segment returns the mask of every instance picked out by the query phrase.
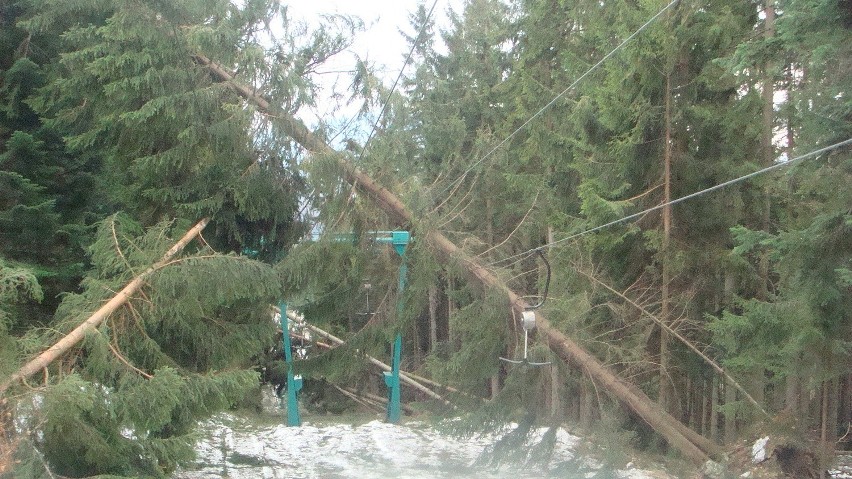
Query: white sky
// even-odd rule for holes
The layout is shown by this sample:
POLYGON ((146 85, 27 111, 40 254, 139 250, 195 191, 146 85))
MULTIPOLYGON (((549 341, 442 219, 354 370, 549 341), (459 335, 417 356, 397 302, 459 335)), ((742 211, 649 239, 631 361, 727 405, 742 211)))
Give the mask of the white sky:
MULTIPOLYGON (((351 49, 363 58, 368 58, 379 66, 398 72, 407 51, 407 43, 398 30, 402 29, 410 35, 414 33, 409 24, 409 14, 415 11, 419 3, 423 3, 428 10, 432 4, 432 0, 290 0, 284 2, 293 18, 313 23, 317 22, 321 14, 345 14, 361 18, 366 26, 365 31, 358 34, 351 49)), ((439 29, 447 25, 447 10, 450 6, 457 11, 461 10, 464 0, 438 0, 433 16, 439 29)), ((390 74, 394 79, 396 74, 390 74)))
MULTIPOLYGON (((415 12, 419 3, 423 3, 427 9, 431 7, 432 0, 285 0, 291 19, 298 21, 304 21, 311 25, 317 25, 323 14, 342 14, 360 17, 364 23, 365 30, 357 34, 350 50, 340 55, 331 63, 320 70, 346 70, 354 67, 356 55, 374 66, 377 74, 389 88, 397 76, 410 47, 400 32, 400 28, 409 35, 417 34, 412 29, 409 22, 409 14, 415 12)), ((465 0, 438 0, 433 16, 436 25, 435 34, 448 25, 447 14, 449 8, 453 8, 455 12, 461 12, 465 0)), ((322 83, 321 97, 330 97, 333 88, 341 92, 348 86, 351 77, 346 75, 322 75, 319 79, 322 83)), ((305 121, 315 126, 317 117, 327 118, 334 105, 330 102, 321 101, 312 119, 308 114, 301 115, 305 121)), ((341 124, 357 112, 357 105, 339 111, 333 115, 341 124)))

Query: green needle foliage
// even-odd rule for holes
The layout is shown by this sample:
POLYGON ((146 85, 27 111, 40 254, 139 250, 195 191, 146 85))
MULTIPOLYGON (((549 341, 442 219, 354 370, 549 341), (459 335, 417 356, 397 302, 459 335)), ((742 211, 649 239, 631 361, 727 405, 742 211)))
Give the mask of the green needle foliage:
MULTIPOLYGON (((46 388, 25 421, 41 433, 31 439, 57 473, 74 476, 104 474, 159 477, 170 473, 179 462, 192 458, 195 438, 192 432, 197 421, 239 402, 258 382, 253 360, 274 344, 275 327, 269 306, 281 296, 281 286, 276 272, 269 265, 240 256, 224 255, 201 249, 155 272, 144 289, 85 340, 57 369, 58 379, 46 388)), ((55 331, 30 336, 26 342, 36 351, 55 340, 60 333, 75 326, 171 245, 174 226, 168 222, 143 231, 137 223, 121 216, 104 222, 91 249, 92 270, 83 282, 83 293, 67 295, 58 311, 55 331)))
POLYGON ((38 394, 19 397, 20 420, 33 432, 18 449, 33 476, 46 465, 61 476, 164 476, 192 455, 194 423, 238 402, 258 385, 257 359, 276 344, 270 306, 282 297, 282 282, 269 263, 282 257, 304 231, 299 209, 305 183, 296 166, 301 154, 286 140, 272 137, 270 125, 225 84, 219 83, 194 58, 203 53, 237 74, 240 81, 264 86, 262 92, 292 113, 314 99, 309 72, 349 44, 347 35, 358 23, 340 18, 311 33, 289 21, 286 10, 275 1, 208 1, 144 3, 119 1, 24 1, 2 6, 0 73, 0 259, 3 289, 0 298, 2 372, 8 373, 73 329, 138 274, 157 262, 180 234, 202 217, 212 217, 211 224, 186 252, 148 278, 142 290, 79 345, 52 365, 38 394), (244 251, 256 252, 253 260, 239 254, 244 251))

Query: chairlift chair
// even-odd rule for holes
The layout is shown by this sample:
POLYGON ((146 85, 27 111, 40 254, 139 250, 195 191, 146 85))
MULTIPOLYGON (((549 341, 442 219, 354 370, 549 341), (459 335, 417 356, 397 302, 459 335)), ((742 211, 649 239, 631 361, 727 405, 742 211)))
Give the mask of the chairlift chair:
POLYGON ((551 276, 551 269, 549 263, 539 248, 536 252, 544 262, 547 272, 544 292, 541 299, 537 304, 526 307, 522 314, 522 325, 524 332, 524 349, 523 358, 519 360, 500 357, 499 359, 507 363, 535 367, 550 365, 551 361, 543 362, 535 362, 529 361, 528 352, 529 336, 529 332, 536 328, 536 319, 535 310, 539 308, 543 305, 547 298, 551 276))

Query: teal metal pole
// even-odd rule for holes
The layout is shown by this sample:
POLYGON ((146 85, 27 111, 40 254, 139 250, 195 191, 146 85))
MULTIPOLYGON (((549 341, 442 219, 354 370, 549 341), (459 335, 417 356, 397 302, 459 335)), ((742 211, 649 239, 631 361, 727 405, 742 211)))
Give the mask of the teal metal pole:
POLYGON ((283 344, 285 360, 287 365, 287 426, 300 426, 301 424, 297 394, 303 388, 303 379, 299 376, 295 376, 293 370, 293 363, 291 345, 288 325, 287 306, 286 302, 279 302, 281 328, 283 333, 283 344))
MULTIPOLYGON (((385 382, 388 388, 388 398, 387 421, 394 424, 399 422, 401 418, 401 386, 399 374, 400 370, 402 343, 401 333, 397 333, 393 345, 392 371, 384 373, 385 382)), ((397 310, 399 316, 404 310, 404 294, 407 277, 407 265, 405 255, 406 248, 410 241, 410 233, 406 231, 393 231, 391 235, 391 242, 395 250, 402 259, 399 270, 397 310)))

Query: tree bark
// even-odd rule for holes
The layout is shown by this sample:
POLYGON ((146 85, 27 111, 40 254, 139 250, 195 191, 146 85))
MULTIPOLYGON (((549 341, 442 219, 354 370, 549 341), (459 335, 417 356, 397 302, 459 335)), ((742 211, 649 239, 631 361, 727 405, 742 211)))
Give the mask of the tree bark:
POLYGON ((151 274, 164 266, 204 229, 209 222, 209 218, 204 218, 194 226, 176 243, 165 254, 159 261, 137 276, 120 291, 81 324, 49 348, 23 366, 9 377, 0 387, 0 398, 4 395, 8 388, 18 381, 23 380, 42 370, 64 353, 81 341, 87 334, 95 330, 103 321, 124 304, 141 288, 145 281, 151 274))
MULTIPOLYGON (((679 421, 668 414, 637 388, 620 378, 592 355, 550 324, 543 314, 537 313, 537 330, 553 352, 566 362, 580 368, 593 380, 608 391, 646 422, 686 457, 696 464, 702 464, 711 457, 721 453, 720 447, 686 427, 679 421)), ((333 150, 294 117, 278 113, 277 117, 282 128, 298 143, 314 154, 333 155, 343 170, 347 181, 358 186, 360 190, 370 197, 391 217, 402 225, 412 225, 413 216, 398 198, 333 150)), ((425 242, 433 247, 439 258, 446 262, 455 261, 462 265, 471 279, 477 280, 486 289, 498 289, 506 294, 519 319, 528 304, 474 258, 470 258, 440 232, 432 230, 425 233, 425 242)), ((236 83, 229 72, 202 56, 196 56, 196 62, 208 67, 212 73, 222 81, 227 81, 234 90, 260 108, 269 111, 269 103, 247 87, 236 83)))
MULTIPOLYGON (((550 410, 552 421, 559 422, 563 419, 563 407, 561 399, 561 395, 562 385, 558 367, 555 365, 551 365, 550 385, 551 389, 550 410)), ((548 226, 547 233, 547 242, 549 245, 554 245, 555 237, 553 226, 548 226)), ((549 250, 554 247, 550 246, 549 250)))
MULTIPOLYGON (((762 92, 761 90, 762 104, 762 115, 763 129, 761 137, 762 145, 763 166, 771 166, 775 159, 773 143, 774 108, 774 83, 773 66, 771 62, 767 61, 764 66, 762 92)), ((759 259, 760 286, 758 291, 759 299, 767 301, 769 292, 769 258, 768 253, 764 252, 759 259)), ((771 39, 775 34, 775 15, 774 0, 766 0, 764 11, 765 15, 765 21, 764 38, 771 39)), ((765 187, 763 194, 762 229, 769 232, 771 220, 771 201, 769 188, 765 187)))
POLYGON ((714 441, 718 441, 720 436, 719 433, 719 418, 718 414, 719 394, 719 383, 717 375, 713 374, 711 383, 710 426, 710 438, 714 441))
MULTIPOLYGON (((662 265, 661 304, 660 320, 662 325, 668 325, 670 314, 670 299, 669 284, 671 280, 670 275, 670 267, 668 258, 671 234, 672 209, 670 204, 671 198, 672 129, 671 112, 671 74, 667 72, 665 80, 665 107, 664 119, 665 125, 664 144, 664 199, 665 205, 662 211, 663 233, 660 255, 662 265)), ((659 366, 659 385, 658 400, 660 405, 667 411, 671 411, 670 399, 671 391, 671 372, 669 368, 669 333, 663 326, 660 330, 659 366)))
POLYGON ((437 325, 438 320, 437 316, 438 302, 438 287, 434 284, 429 287, 428 295, 429 305, 429 316, 430 322, 429 326, 430 330, 430 339, 429 352, 433 353, 438 342, 437 325))
MULTIPOLYGON (((736 413, 730 410, 724 414, 725 440, 727 444, 733 444, 736 439, 736 413)), ((724 387, 725 393, 725 405, 728 406, 736 401, 736 390, 726 383, 724 387)))
MULTIPOLYGON (((492 197, 485 198, 487 223, 486 224, 486 240, 489 245, 495 244, 494 233, 494 205, 492 197)), ((490 394, 492 400, 496 399, 500 391, 500 369, 498 364, 498 370, 490 377, 490 394)))

